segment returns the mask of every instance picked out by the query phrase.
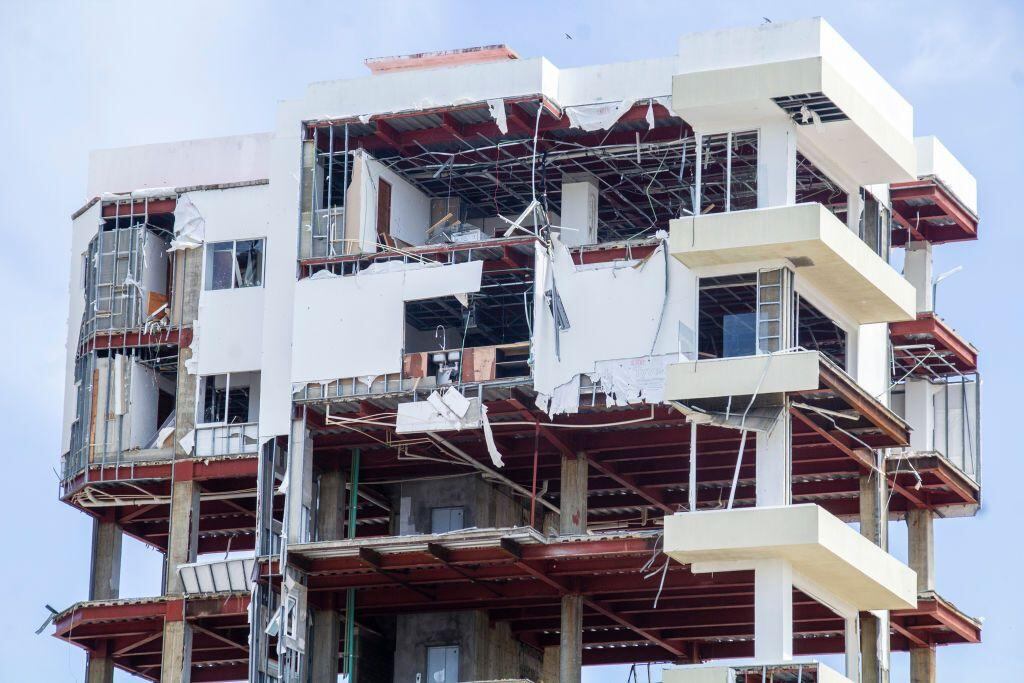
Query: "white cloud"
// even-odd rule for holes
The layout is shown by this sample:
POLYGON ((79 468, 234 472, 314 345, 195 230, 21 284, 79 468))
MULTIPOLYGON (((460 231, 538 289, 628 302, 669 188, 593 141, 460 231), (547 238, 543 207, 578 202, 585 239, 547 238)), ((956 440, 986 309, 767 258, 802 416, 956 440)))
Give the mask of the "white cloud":
POLYGON ((914 56, 905 63, 900 73, 901 81, 915 85, 949 84, 980 80, 993 80, 1007 75, 1015 64, 1019 64, 1020 57, 1013 39, 1016 16, 1005 10, 972 13, 965 5, 916 14, 914 28, 914 56))

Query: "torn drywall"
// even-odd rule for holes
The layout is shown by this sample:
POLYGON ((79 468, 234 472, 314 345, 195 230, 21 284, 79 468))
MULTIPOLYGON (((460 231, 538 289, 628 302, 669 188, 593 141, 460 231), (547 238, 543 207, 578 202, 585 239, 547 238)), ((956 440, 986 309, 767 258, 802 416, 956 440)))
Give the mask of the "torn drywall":
POLYGON ((487 105, 491 115, 500 131, 503 135, 508 133, 508 129, 507 120, 504 100, 500 98, 487 100, 487 105))
MULTIPOLYGON (((578 390, 580 374, 594 375, 618 383, 616 396, 628 401, 635 396, 643 400, 660 400, 660 396, 650 384, 630 389, 630 382, 643 384, 638 376, 631 381, 620 372, 617 377, 611 365, 597 366, 600 361, 634 362, 639 373, 649 355, 658 358, 678 353, 679 331, 695 327, 693 319, 696 311, 696 279, 685 266, 664 256, 664 243, 643 259, 625 260, 576 266, 567 248, 554 238, 548 250, 541 245, 536 246, 536 271, 537 295, 534 299, 533 351, 535 388, 541 396, 538 403, 551 415, 578 410, 578 400, 569 384, 578 390), (559 326, 556 321, 555 291, 569 325, 559 326)), ((664 360, 653 360, 644 372, 657 373, 664 360)))
POLYGON ((591 379, 600 383, 601 390, 605 393, 608 406, 622 406, 644 402, 652 404, 661 403, 663 399, 667 366, 678 361, 677 353, 626 359, 596 361, 595 372, 590 374, 591 379))
POLYGON ((434 432, 480 428, 482 408, 479 398, 465 398, 456 388, 452 387, 443 392, 433 391, 426 400, 401 403, 397 405, 396 433, 434 432))
POLYGON ((479 292, 483 261, 444 265, 394 260, 375 264, 355 275, 340 277, 307 278, 297 283, 295 293, 294 324, 292 354, 292 383, 326 382, 341 378, 384 375, 401 372, 404 341, 404 301, 479 292), (343 344, 344 352, 331 353, 330 348, 343 344))
POLYGON ((619 101, 566 107, 565 112, 568 116, 573 127, 581 128, 586 131, 606 130, 616 123, 635 103, 636 99, 624 99, 619 101))
POLYGON ((177 199, 174 212, 174 235, 168 251, 194 249, 202 246, 205 240, 205 219, 194 204, 188 194, 182 194, 177 199))

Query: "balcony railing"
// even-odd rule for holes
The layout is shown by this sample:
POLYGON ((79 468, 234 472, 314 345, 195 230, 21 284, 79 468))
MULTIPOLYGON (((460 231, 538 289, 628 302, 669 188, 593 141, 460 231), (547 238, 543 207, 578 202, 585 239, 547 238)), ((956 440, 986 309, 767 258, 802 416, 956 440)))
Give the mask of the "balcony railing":
POLYGON ((204 457, 256 453, 258 449, 258 423, 250 422, 224 425, 198 425, 195 430, 195 457, 204 457))

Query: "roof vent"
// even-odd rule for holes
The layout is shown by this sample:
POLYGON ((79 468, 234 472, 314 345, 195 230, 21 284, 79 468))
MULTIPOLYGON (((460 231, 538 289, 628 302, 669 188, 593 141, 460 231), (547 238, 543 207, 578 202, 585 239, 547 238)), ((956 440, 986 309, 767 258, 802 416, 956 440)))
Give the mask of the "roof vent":
POLYGON ((518 53, 503 44, 452 50, 420 53, 407 55, 372 58, 367 59, 363 62, 370 70, 372 74, 376 74, 425 69, 442 68, 474 64, 519 59, 518 53))

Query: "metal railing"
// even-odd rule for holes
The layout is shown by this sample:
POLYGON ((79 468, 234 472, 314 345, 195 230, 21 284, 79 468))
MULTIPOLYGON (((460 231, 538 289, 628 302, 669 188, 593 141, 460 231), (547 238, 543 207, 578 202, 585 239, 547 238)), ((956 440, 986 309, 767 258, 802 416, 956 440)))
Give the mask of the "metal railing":
POLYGON ((207 425, 197 425, 195 431, 195 457, 203 457, 254 453, 258 452, 258 423, 250 422, 246 423, 207 425))

